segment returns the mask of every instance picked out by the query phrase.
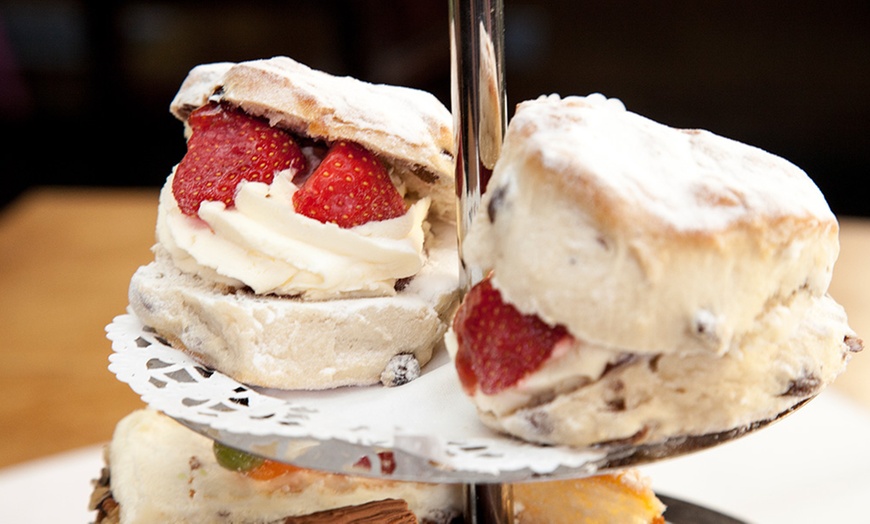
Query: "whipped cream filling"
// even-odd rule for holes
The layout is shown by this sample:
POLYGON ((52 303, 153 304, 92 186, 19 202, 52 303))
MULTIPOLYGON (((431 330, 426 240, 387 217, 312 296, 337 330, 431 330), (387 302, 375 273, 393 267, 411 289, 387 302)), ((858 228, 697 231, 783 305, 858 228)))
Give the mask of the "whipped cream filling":
POLYGON ((161 190, 157 221, 157 241, 170 255, 174 263, 182 270, 212 281, 238 288, 248 286, 257 294, 299 295, 310 300, 353 297, 394 295, 396 280, 415 275, 425 263, 424 242, 428 225, 425 220, 431 203, 428 197, 415 202, 403 216, 344 229, 330 223, 323 223, 295 212, 291 196, 298 188, 292 183, 292 170, 277 173, 271 185, 258 182, 242 182, 237 189, 234 207, 228 208, 221 202, 202 202, 198 219, 182 214, 172 193, 174 170, 161 190))

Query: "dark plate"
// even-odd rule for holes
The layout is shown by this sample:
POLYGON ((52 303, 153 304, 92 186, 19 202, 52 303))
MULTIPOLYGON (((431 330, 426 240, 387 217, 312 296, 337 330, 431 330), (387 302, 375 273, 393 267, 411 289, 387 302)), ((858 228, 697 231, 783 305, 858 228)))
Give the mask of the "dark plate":
POLYGON ((679 499, 660 494, 656 495, 667 507, 664 515, 666 520, 670 524, 749 524, 744 521, 735 518, 679 499))

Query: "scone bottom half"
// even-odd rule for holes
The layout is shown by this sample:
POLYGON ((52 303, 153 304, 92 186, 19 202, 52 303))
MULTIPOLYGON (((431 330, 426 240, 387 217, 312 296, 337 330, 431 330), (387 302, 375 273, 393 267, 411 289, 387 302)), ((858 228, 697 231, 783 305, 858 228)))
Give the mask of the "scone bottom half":
POLYGON ((757 429, 793 411, 818 394, 840 374, 863 343, 849 326, 844 310, 826 293, 838 251, 837 223, 819 190, 799 168, 769 153, 703 131, 674 129, 629 112, 619 101, 596 95, 588 97, 545 97, 520 104, 506 134, 503 151, 463 247, 466 261, 487 275, 466 294, 446 338, 461 384, 486 424, 499 431, 539 444, 585 447, 646 446, 647 454, 695 449, 757 429))
POLYGON ((246 290, 231 290, 180 270, 163 256, 139 268, 131 279, 129 291, 130 308, 142 322, 175 348, 187 352, 204 365, 247 385, 290 390, 310 390, 372 385, 399 386, 417 378, 434 353, 440 350, 442 340, 458 298, 453 275, 428 266, 396 296, 322 301, 301 301, 285 297, 256 295, 246 290))

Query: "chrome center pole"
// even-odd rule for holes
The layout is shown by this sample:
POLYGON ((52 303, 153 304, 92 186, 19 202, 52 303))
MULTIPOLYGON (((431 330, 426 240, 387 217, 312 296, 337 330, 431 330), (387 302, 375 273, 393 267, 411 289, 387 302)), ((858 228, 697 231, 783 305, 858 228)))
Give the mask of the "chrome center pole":
POLYGON ((457 222, 461 276, 464 292, 481 278, 480 269, 467 266, 463 255, 463 243, 470 224, 479 207, 480 199, 499 154, 507 123, 503 52, 504 43, 503 0, 450 0, 451 80, 451 90, 456 160, 457 222))
MULTIPOLYGON (((454 126, 454 141, 456 157, 457 231, 462 295, 483 276, 481 270, 465 263, 463 246, 468 229, 479 207, 481 197, 500 152, 507 122, 503 56, 503 0, 450 0, 451 80, 451 97, 454 126)), ((487 483, 465 485, 465 522, 469 524, 511 524, 513 520, 513 500, 511 484, 487 483)))

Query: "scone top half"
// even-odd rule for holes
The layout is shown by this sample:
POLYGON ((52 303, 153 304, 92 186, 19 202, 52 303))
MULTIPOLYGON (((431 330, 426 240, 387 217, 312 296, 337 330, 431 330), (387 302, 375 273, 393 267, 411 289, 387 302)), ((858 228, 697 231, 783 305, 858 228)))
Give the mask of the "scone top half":
POLYGON ((802 170, 787 161, 756 148, 705 131, 674 129, 627 111, 620 101, 594 95, 587 97, 543 97, 520 104, 508 130, 500 158, 464 247, 466 263, 493 271, 493 282, 507 301, 526 314, 535 314, 551 325, 563 325, 576 339, 633 353, 723 354, 767 312, 802 294, 820 297, 826 294, 839 248, 837 222, 819 189, 802 170))
POLYGON ((185 124, 192 111, 211 102, 230 104, 253 116, 266 118, 272 126, 285 129, 296 135, 330 144, 342 140, 358 143, 371 151, 406 184, 410 192, 433 197, 432 210, 439 218, 453 220, 455 216, 453 182, 455 164, 451 113, 429 92, 404 87, 369 83, 350 77, 335 76, 311 68, 288 57, 279 57, 235 63, 223 62, 199 65, 193 68, 185 79, 170 106, 170 112, 185 124))

